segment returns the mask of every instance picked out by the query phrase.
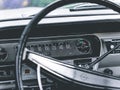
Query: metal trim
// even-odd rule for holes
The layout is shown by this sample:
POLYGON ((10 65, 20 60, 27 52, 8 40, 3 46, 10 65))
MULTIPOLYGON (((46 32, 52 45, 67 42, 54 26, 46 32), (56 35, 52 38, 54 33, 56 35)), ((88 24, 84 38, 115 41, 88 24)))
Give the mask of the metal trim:
MULTIPOLYGON (((70 65, 64 64, 53 59, 54 58, 49 58, 48 56, 48 59, 45 55, 45 58, 43 55, 39 55, 31 52, 28 55, 28 59, 36 64, 41 66, 44 69, 57 76, 66 80, 68 80, 72 82, 84 83, 85 84, 96 87, 105 88, 113 88, 120 89, 120 80, 119 80, 112 78, 106 77, 103 75, 104 76, 97 74, 99 75, 97 75, 93 73, 86 72, 78 69, 76 69, 76 67, 70 65)), ((86 68, 85 70, 87 70, 86 68)), ((89 69, 88 71, 90 71, 89 69)))

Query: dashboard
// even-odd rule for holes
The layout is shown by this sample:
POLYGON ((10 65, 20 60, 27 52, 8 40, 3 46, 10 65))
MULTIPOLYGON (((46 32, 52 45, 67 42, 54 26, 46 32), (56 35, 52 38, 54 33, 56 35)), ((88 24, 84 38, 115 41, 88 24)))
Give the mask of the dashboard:
MULTIPOLYGON (((80 67, 84 68, 85 67, 93 61, 97 59, 97 58, 113 48, 118 44, 120 43, 120 36, 119 27, 120 29, 119 22, 118 22, 111 20, 97 20, 99 21, 94 20, 96 21, 84 22, 74 22, 60 23, 39 25, 34 29, 36 30, 32 30, 29 36, 30 36, 27 43, 26 48, 33 51, 38 53, 39 54, 43 54, 47 56, 52 57, 56 59, 61 62, 68 64, 73 65, 76 67, 80 67)), ((21 25, 17 26, 13 26, 0 28, 0 90, 15 90, 15 61, 18 43, 21 34, 25 26, 24 25, 21 25)), ((119 57, 120 49, 118 48, 105 58, 99 63, 92 68, 95 70, 103 73, 110 74, 108 73, 112 71, 112 75, 119 77, 120 75, 117 70, 119 70, 120 69, 119 64, 120 62, 119 57)), ((22 77, 24 85, 25 90, 39 90, 38 87, 36 69, 36 65, 30 62, 24 62, 23 60, 22 69, 22 77)), ((42 78, 41 78, 44 90, 54 90, 58 89, 58 87, 62 86, 59 82, 59 80, 53 79, 47 72, 43 70, 42 73, 42 78)), ((64 87, 64 85, 63 88, 59 88, 61 89, 65 88, 64 87)))
MULTIPOLYGON (((98 37, 94 35, 70 35, 66 36, 58 36, 44 37, 30 38, 27 44, 26 48, 28 48, 28 49, 41 54, 55 58, 61 62, 62 62, 80 67, 80 66, 84 67, 92 61, 92 59, 98 57, 100 54, 100 41, 98 37)), ((0 42, 0 64, 2 64, 0 68, 0 80, 2 81, 11 80, 15 79, 15 64, 14 66, 15 61, 18 43, 17 40, 13 39, 9 40, 8 41, 7 39, 3 41, 2 39, 0 42)), ((23 64, 23 80, 27 81, 28 80, 33 80, 37 79, 36 76, 36 71, 28 66, 29 65, 23 64)), ((45 77, 44 75, 43 77, 45 77)))

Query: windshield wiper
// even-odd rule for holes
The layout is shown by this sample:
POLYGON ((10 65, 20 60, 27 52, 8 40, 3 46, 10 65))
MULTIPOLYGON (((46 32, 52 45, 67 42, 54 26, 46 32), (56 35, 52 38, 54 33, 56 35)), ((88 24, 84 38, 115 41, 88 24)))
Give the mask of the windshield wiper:
POLYGON ((90 3, 82 3, 77 5, 75 5, 72 9, 71 7, 70 11, 79 11, 88 10, 92 10, 105 9, 109 9, 106 7, 101 5, 90 3))

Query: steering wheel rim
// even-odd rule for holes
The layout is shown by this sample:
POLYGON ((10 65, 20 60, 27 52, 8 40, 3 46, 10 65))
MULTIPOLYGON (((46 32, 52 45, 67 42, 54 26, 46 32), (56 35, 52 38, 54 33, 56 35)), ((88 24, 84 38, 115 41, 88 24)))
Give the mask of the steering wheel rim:
POLYGON ((57 8, 65 5, 74 3, 87 2, 99 4, 110 8, 118 12, 119 14, 120 12, 120 6, 116 4, 106 0, 59 0, 49 5, 36 15, 31 21, 25 28, 22 34, 19 42, 18 49, 16 57, 16 88, 19 90, 24 90, 23 87, 21 71, 22 73, 21 64, 22 66, 21 62, 22 63, 24 48, 25 48, 29 33, 32 29, 34 29, 35 26, 37 26, 38 22, 42 20, 48 13, 56 9, 57 8))

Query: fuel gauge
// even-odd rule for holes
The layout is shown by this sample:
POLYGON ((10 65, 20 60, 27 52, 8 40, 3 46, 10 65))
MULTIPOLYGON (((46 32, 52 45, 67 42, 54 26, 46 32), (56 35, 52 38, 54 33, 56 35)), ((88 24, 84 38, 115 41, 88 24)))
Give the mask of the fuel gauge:
POLYGON ((76 41, 76 46, 79 51, 83 54, 88 54, 90 52, 91 46, 89 41, 85 39, 80 39, 76 41))

